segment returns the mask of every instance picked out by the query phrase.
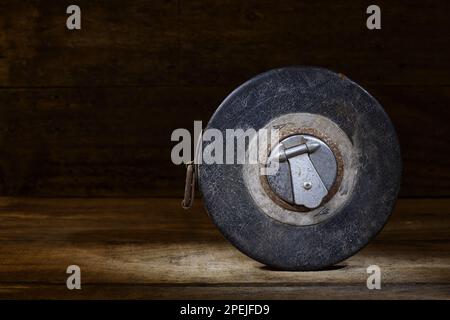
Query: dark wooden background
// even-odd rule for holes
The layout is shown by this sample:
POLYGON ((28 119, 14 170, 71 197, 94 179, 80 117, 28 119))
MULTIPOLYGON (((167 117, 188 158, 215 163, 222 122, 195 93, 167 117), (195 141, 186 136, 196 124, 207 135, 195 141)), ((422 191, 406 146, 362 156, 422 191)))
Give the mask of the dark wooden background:
POLYGON ((379 100, 393 120, 401 142, 404 164, 404 171, 401 197, 450 197, 449 141, 450 137, 450 76, 449 1, 375 1, 382 9, 382 30, 370 31, 365 26, 367 6, 374 1, 302 1, 298 0, 268 1, 131 0, 75 1, 82 9, 82 31, 70 31, 65 28, 66 8, 73 1, 0 0, 0 195, 21 196, 96 196, 121 197, 156 196, 181 197, 184 180, 184 168, 175 166, 170 162, 171 132, 178 127, 192 128, 193 119, 207 121, 221 101, 235 87, 258 73, 277 67, 296 64, 321 66, 343 73, 363 86, 379 100))

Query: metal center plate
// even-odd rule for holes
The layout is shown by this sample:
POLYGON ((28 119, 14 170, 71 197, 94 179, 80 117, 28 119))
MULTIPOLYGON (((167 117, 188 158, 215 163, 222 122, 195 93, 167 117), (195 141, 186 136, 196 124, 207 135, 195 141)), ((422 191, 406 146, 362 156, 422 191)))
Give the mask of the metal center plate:
MULTIPOLYGON (((336 181, 337 171, 337 163, 334 155, 331 149, 321 140, 310 135, 293 135, 284 139, 278 144, 274 148, 271 153, 276 153, 280 148, 287 149, 309 142, 319 143, 320 147, 312 153, 301 155, 284 162, 279 162, 279 169, 276 174, 267 176, 268 183, 273 192, 281 199, 293 205, 298 205, 299 199, 304 194, 309 194, 313 195, 316 191, 315 187, 320 183, 321 187, 326 187, 325 193, 327 193, 336 181), (319 175, 311 188, 308 184, 305 189, 305 183, 309 183, 312 181, 300 181, 299 175, 308 175, 308 171, 313 171, 319 175)), ((310 204, 304 202, 307 208, 313 208, 319 206, 322 196, 310 204)))

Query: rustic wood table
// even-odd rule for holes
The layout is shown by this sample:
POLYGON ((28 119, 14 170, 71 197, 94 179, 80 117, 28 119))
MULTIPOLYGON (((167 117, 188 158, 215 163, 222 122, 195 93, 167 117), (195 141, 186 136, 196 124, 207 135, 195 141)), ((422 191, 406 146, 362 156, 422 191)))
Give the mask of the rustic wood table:
POLYGON ((87 299, 305 299, 333 298, 342 299, 401 299, 450 298, 450 199, 399 199, 395 212, 384 229, 373 242, 353 257, 327 270, 315 272, 284 272, 270 269, 248 258, 225 241, 209 219, 199 199, 191 211, 181 210, 179 199, 154 198, 0 198, 0 298, 87 299), (382 290, 368 290, 366 286, 366 268, 373 264, 380 266, 382 273, 382 290), (66 267, 74 264, 81 267, 82 290, 68 290, 66 286, 66 267))

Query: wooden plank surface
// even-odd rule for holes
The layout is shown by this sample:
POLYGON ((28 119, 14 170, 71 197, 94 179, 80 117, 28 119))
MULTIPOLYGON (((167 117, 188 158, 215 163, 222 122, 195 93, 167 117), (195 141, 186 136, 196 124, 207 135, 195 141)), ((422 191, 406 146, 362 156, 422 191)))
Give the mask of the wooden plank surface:
MULTIPOLYGON (((177 128, 186 128, 193 132, 193 120, 203 120, 204 126, 217 107, 231 89, 227 87, 157 87, 153 88, 65 88, 0 90, 0 195, 67 196, 156 196, 175 197, 183 195, 185 167, 172 165, 170 152, 175 143, 170 141, 171 132, 177 128)), ((450 195, 450 173, 448 162, 450 139, 450 127, 446 124, 450 116, 450 109, 446 106, 450 100, 450 87, 414 86, 375 86, 367 88, 377 97, 392 119, 397 129, 401 145, 404 167, 401 197, 445 197, 450 195)))
POLYGON ((363 84, 450 85, 448 77, 450 48, 446 32, 449 6, 447 1, 426 0, 414 3, 407 1, 377 1, 382 10, 382 29, 375 32, 366 29, 368 1, 306 1, 286 0, 281 4, 267 0, 234 1, 220 0, 130 0, 125 4, 119 0, 80 0, 76 3, 82 8, 82 30, 73 32, 65 28, 67 3, 52 4, 44 0, 3 0, 0 5, 0 47, 2 51, 0 62, 0 86, 12 87, 174 85, 178 84, 199 85, 235 85, 262 71, 276 67, 295 64, 320 65, 350 75, 363 84))
POLYGON ((66 30, 66 8, 72 3, 27 0, 23 1, 5 0, 0 2, 0 46, 1 50, 0 67, 0 87, 50 87, 122 85, 174 85, 177 81, 177 54, 178 41, 176 19, 177 10, 176 1, 155 0, 151 1, 135 0, 125 3, 119 0, 77 1, 82 10, 82 30, 78 32, 66 30))
POLYGON ((364 85, 373 84, 408 85, 449 85, 447 72, 450 68, 450 62, 440 60, 450 52, 447 33, 447 13, 450 8, 448 2, 431 0, 412 3, 407 1, 376 1, 382 9, 382 29, 372 32, 366 28, 366 9, 372 2, 363 0, 359 1, 285 1, 281 4, 271 1, 237 1, 218 0, 214 1, 181 1, 181 24, 183 28, 181 43, 181 81, 189 83, 227 84, 231 81, 239 82, 260 71, 291 64, 318 65, 344 73, 364 85))
POLYGON ((295 299, 338 298, 381 298, 385 299, 412 298, 450 298, 450 200, 400 200, 392 217, 380 235, 368 246, 351 258, 327 270, 315 272, 282 272, 270 269, 246 257, 226 242, 212 224, 198 201, 190 212, 180 209, 178 199, 66 199, 0 198, 0 298, 109 298, 113 299, 130 298, 134 299, 151 298, 252 298, 256 299, 289 298, 295 299), (82 271, 82 291, 68 291, 65 285, 67 265, 78 264, 82 271), (382 291, 369 291, 366 287, 366 267, 373 264, 380 265, 382 272, 382 291))
POLYGON ((382 11, 382 30, 370 31, 365 27, 367 1, 307 1, 287 0, 282 3, 271 1, 132 0, 125 2, 117 0, 77 1, 82 10, 82 30, 69 32, 65 27, 67 2, 55 3, 43 0, 1 0, 0 5, 0 196, 99 196, 116 197, 157 196, 176 197, 182 194, 183 168, 175 168, 170 161, 170 133, 178 127, 191 128, 193 120, 207 121, 221 101, 238 85, 258 73, 285 65, 317 65, 341 72, 362 85, 378 99, 390 115, 399 134, 404 163, 401 197, 450 197, 449 145, 450 127, 446 124, 449 118, 450 84, 448 75, 450 48, 447 34, 449 2, 428 0, 415 3, 408 1, 379 1, 382 11))

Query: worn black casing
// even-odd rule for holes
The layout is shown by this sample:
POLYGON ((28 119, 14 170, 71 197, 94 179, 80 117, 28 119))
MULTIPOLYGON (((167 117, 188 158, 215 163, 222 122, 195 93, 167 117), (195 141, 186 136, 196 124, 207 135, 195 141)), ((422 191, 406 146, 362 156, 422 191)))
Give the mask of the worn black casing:
POLYGON ((229 128, 253 128, 257 130, 274 118, 284 114, 303 112, 323 115, 336 123, 348 136, 361 155, 359 168, 352 194, 344 205, 329 219, 317 224, 308 226, 298 226, 280 223, 262 212, 249 193, 242 176, 242 165, 210 165, 202 164, 198 166, 198 179, 205 206, 213 221, 227 239, 242 252, 254 259, 273 268, 288 270, 316 270, 335 264, 353 255, 370 241, 383 227, 392 211, 399 191, 401 172, 401 159, 399 145, 393 125, 380 104, 366 91, 346 77, 321 68, 309 67, 290 67, 269 71, 254 77, 231 93, 222 103, 209 122, 206 129, 215 128, 224 132, 229 128))

